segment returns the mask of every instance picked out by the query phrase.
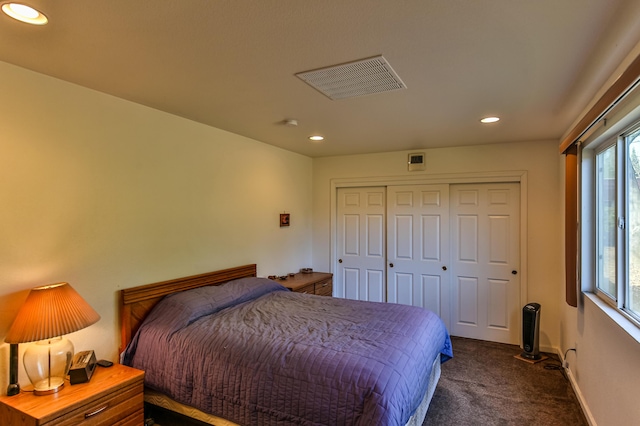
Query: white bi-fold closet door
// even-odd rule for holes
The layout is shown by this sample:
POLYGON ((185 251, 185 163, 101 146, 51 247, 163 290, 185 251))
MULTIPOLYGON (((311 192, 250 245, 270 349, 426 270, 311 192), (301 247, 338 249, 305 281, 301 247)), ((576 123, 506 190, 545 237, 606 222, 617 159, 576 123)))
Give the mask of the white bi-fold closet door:
POLYGON ((455 184, 403 185, 382 187, 338 188, 337 241, 336 295, 353 299, 399 303, 424 307, 438 313, 453 335, 517 344, 519 340, 520 286, 518 271, 519 257, 520 196, 518 183, 481 183, 477 184, 455 184))

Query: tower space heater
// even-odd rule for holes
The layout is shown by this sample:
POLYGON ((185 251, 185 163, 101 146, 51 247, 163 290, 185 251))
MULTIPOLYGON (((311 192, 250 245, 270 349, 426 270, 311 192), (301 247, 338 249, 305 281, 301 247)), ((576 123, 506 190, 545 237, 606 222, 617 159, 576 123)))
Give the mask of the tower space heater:
POLYGON ((541 305, 537 303, 529 303, 523 307, 523 322, 522 320, 523 328, 523 351, 520 355, 524 358, 532 360, 539 360, 541 357, 539 349, 539 330, 541 305))

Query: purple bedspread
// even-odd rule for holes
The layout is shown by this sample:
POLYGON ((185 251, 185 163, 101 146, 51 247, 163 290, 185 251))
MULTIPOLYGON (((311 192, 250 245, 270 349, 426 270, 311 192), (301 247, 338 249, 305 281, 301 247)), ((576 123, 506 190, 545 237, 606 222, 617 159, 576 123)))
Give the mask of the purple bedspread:
POLYGON ((145 384, 177 401, 243 425, 404 425, 418 406, 426 390, 433 360, 440 355, 442 362, 453 356, 448 333, 438 316, 425 309, 403 305, 357 301, 289 292, 278 284, 268 280, 253 278, 181 293, 178 298, 167 297, 155 307, 123 355, 123 362, 145 371, 145 384))

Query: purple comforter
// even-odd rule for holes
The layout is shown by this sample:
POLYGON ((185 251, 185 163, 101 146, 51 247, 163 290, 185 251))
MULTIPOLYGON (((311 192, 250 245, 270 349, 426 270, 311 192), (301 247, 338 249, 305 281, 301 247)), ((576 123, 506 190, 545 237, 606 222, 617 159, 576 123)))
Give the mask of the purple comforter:
POLYGON ((124 363, 145 371, 145 384, 182 403, 244 425, 404 425, 418 406, 426 390, 433 360, 440 355, 442 362, 453 356, 448 332, 437 315, 421 308, 402 305, 357 301, 293 293, 273 281, 257 278, 234 280, 222 286, 200 288, 165 297, 152 311, 123 355, 124 363))

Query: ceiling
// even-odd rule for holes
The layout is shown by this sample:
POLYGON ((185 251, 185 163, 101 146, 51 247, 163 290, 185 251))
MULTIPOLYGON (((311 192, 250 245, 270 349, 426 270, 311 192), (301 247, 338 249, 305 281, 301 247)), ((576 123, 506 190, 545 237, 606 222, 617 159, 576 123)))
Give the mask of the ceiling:
POLYGON ((326 0, 24 0, 48 16, 48 26, 30 26, 0 14, 0 60, 305 155, 316 157, 519 141, 559 140, 618 66, 640 40, 640 0, 326 0), (382 55, 404 83, 407 89, 333 101, 297 78, 296 73, 382 55), (500 123, 481 125, 479 119, 488 115, 501 116, 500 123), (324 142, 311 142, 306 137, 317 132, 325 136, 324 142), (285 119, 297 119, 298 127, 284 126, 285 119))

